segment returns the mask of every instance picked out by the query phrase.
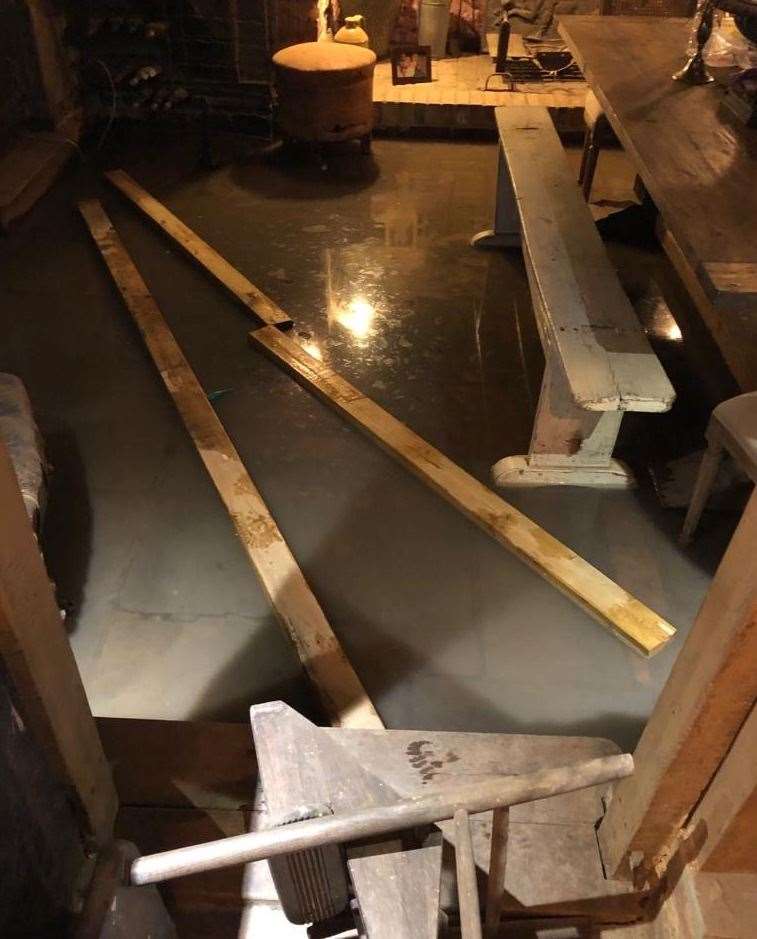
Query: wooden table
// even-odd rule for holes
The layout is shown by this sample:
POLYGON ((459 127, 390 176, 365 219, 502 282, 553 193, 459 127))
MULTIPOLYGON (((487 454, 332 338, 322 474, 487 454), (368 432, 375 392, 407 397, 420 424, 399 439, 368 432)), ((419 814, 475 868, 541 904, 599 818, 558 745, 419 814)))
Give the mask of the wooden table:
POLYGON ((671 75, 682 64, 691 20, 648 17, 561 16, 560 30, 660 213, 658 236, 728 364, 743 391, 757 389, 757 131, 746 128, 720 106, 725 92, 718 84, 693 87, 672 81, 671 75))

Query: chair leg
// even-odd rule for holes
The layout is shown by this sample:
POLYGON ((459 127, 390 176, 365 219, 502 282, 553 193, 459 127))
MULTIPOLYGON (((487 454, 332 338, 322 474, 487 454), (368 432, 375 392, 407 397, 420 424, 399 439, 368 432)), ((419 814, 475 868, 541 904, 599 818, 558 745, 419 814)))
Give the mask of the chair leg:
POLYGON ((600 150, 598 143, 595 128, 588 130, 585 139, 579 180, 585 200, 589 202, 600 150))
POLYGON ((588 159, 588 154, 591 147, 591 130, 587 127, 584 136, 583 148, 580 166, 577 180, 579 185, 583 185, 586 172, 586 168, 588 159))
POLYGON ((679 540, 682 545, 688 544, 699 522, 702 513, 714 483, 721 461, 724 449, 719 441, 710 441, 707 449, 704 453, 679 540))

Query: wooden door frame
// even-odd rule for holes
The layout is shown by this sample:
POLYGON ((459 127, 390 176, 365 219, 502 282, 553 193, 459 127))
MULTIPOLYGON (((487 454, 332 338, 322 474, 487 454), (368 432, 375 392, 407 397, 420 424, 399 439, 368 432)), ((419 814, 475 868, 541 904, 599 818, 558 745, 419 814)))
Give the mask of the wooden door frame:
POLYGON ((597 833, 608 877, 624 877, 632 869, 639 885, 663 874, 666 865, 691 832, 689 824, 751 713, 757 698, 757 490, 752 496, 636 748, 636 773, 616 786, 613 799, 597 833))
POLYGON ((84 843, 97 848, 110 841, 118 803, 109 765, 102 748, 53 589, 40 552, 5 444, 0 439, 0 513, 2 532, 0 539, 0 652, 14 688, 20 717, 49 758, 51 769, 68 788, 79 819, 84 843))

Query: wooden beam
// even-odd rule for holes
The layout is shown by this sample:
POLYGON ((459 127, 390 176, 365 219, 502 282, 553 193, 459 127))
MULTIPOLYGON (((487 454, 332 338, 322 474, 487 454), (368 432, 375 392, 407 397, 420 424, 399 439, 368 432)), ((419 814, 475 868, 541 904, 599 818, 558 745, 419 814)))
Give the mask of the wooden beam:
POLYGON ((62 45, 61 38, 62 27, 60 23, 62 15, 49 0, 26 0, 29 16, 29 20, 37 57, 37 64, 46 101, 48 114, 53 126, 60 131, 66 128, 68 120, 77 107, 76 92, 77 85, 70 62, 62 45))
POLYGON ((155 301, 99 202, 89 200, 79 203, 79 209, 171 397, 232 520, 234 528, 285 632, 289 635, 331 721, 339 727, 380 728, 384 726, 287 545, 282 534, 163 317, 155 301))
POLYGON ((701 871, 711 873, 757 873, 757 705, 755 705, 696 810, 688 826, 695 849, 702 842, 694 860, 701 871))
POLYGON ((5 446, 0 440, 0 517, 3 521, 0 542, 0 653, 18 696, 21 717, 47 754, 53 770, 68 788, 83 824, 85 838, 100 847, 110 839, 118 802, 108 763, 103 752, 74 657, 64 627, 51 583, 27 515, 14 471, 5 446))
POLYGON ((250 332, 251 341, 374 440, 390 454, 501 544, 510 550, 635 650, 645 656, 655 655, 673 636, 676 630, 672 626, 449 459, 281 332, 269 326, 250 332))
POLYGON ((639 878, 663 870, 675 850, 688 819, 728 751, 757 698, 757 492, 753 494, 696 619, 635 750, 636 771, 632 779, 619 783, 599 831, 599 842, 607 872, 615 875, 633 851, 644 856, 638 871, 639 878))
POLYGON ((105 177, 145 215, 159 227, 216 280, 241 302, 250 315, 266 324, 284 327, 292 326, 292 319, 258 288, 157 200, 153 197, 125 172, 119 169, 104 173, 105 177))

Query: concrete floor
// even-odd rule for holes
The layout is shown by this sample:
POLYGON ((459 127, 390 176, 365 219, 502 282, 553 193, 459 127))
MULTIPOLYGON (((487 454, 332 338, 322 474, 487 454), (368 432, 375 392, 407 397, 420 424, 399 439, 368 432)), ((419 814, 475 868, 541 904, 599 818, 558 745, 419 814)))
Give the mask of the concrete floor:
MULTIPOLYGON (((0 246, 3 342, 0 367, 24 378, 38 413, 54 469, 44 541, 49 567, 69 612, 71 638, 94 712, 98 715, 245 720, 249 704, 280 697, 312 716, 318 711, 230 527, 226 514, 74 209, 75 198, 99 192, 207 392, 225 390, 215 405, 383 718, 391 727, 597 734, 632 747, 696 612, 734 519, 710 515, 693 550, 684 551, 674 542, 682 513, 661 509, 648 483, 630 494, 575 489, 504 492, 505 497, 679 627, 678 639, 652 661, 643 661, 245 343, 250 322, 239 308, 113 193, 103 190, 92 163, 82 162, 0 246)), ((378 140, 371 160, 344 153, 324 173, 314 164, 237 160, 211 172, 194 170, 195 143, 113 138, 107 165, 122 165, 295 317, 297 336, 351 381, 484 482, 495 459, 527 450, 542 359, 519 254, 477 252, 468 247, 468 237, 489 224, 497 152, 493 142, 378 140)), ((729 388, 700 325, 686 319, 685 342, 670 341, 670 323, 653 339, 681 397, 672 414, 628 418, 619 451, 643 472, 648 459, 674 456, 697 447, 709 407, 729 388)), ((682 293, 657 253, 625 247, 612 254, 637 287, 652 272, 678 302, 682 293)), ((619 153, 602 160, 598 189, 615 200, 631 179, 619 153)))

